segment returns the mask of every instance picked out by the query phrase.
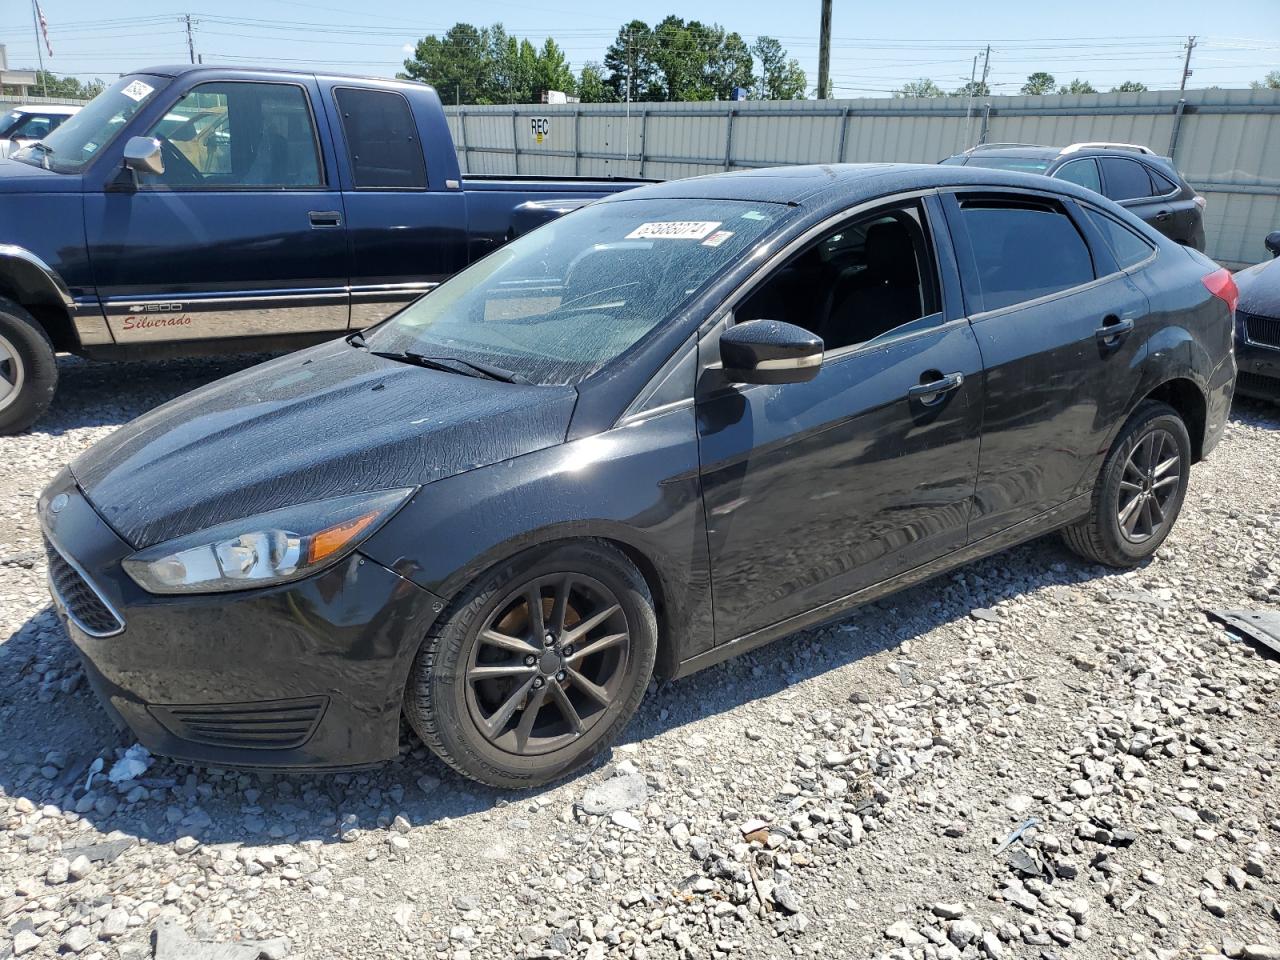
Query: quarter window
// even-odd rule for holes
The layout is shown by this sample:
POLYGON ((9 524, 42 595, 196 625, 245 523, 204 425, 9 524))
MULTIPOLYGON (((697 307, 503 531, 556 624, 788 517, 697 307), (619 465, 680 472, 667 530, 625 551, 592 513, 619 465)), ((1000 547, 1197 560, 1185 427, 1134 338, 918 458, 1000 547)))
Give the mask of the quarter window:
POLYGON ((1100 159, 1106 183, 1105 195, 1116 201, 1121 201, 1147 197, 1152 195, 1151 180, 1144 165, 1134 160, 1116 157, 1105 157, 1100 159))
POLYGON ((335 98, 339 109, 351 164, 354 184, 357 189, 426 189, 426 171, 422 148, 408 103, 402 95, 393 92, 349 89, 335 89, 335 98))
POLYGON ((1082 159, 1067 163, 1054 173, 1054 177, 1069 182, 1076 184, 1101 194, 1101 183, 1096 162, 1092 159, 1082 159))
POLYGON ((981 309, 988 311, 1035 299, 1090 282, 1095 276, 1090 252, 1083 238, 1063 208, 1051 200, 1041 203, 1018 200, 988 199, 961 200, 961 218, 971 247, 980 288, 981 309))
POLYGON ((163 175, 143 175, 140 182, 177 188, 294 187, 316 187, 322 184, 315 129, 304 88, 290 84, 233 82, 199 84, 181 98, 154 126, 148 135, 160 140, 165 168, 163 175))
POLYGON ((792 323, 819 335, 829 351, 937 324, 941 319, 936 270, 923 211, 915 204, 881 210, 854 218, 797 253, 750 294, 735 311, 735 320, 770 319, 792 323))
POLYGON ((1179 188, 1177 184, 1167 177, 1154 169, 1148 168, 1148 172, 1150 176, 1152 183, 1154 195, 1159 196, 1163 196, 1179 188))
POLYGON ((1113 253, 1119 266, 1124 269, 1146 260, 1151 254, 1153 247, 1129 228, 1108 215, 1089 208, 1085 208, 1087 214, 1105 239, 1113 253))

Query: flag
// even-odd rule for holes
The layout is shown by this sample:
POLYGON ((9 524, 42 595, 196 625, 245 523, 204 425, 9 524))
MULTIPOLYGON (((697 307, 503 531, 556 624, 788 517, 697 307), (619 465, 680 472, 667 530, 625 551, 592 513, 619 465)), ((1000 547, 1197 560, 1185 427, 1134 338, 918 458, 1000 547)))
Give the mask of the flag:
POLYGON ((48 28, 47 21, 39 4, 38 0, 33 0, 35 7, 39 24, 49 56, 52 57, 53 53, 49 39, 48 28))

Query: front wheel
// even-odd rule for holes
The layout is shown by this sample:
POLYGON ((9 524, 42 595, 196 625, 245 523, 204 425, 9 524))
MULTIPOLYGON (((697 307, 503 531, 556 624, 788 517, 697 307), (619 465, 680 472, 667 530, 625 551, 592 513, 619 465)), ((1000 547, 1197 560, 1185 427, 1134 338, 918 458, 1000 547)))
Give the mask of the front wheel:
POLYGON ((413 664, 405 693, 405 714, 413 730, 440 758, 465 776, 493 786, 515 788, 537 786, 557 779, 588 763, 615 740, 636 710, 651 677, 657 650, 657 623, 649 590, 639 571, 620 551, 600 541, 583 541, 527 551, 484 576, 453 603, 425 641, 413 664))
POLYGON ((23 431, 42 416, 52 402, 57 382, 57 369, 55 353, 49 337, 29 312, 15 302, 0 297, 0 436, 23 431))
POLYGON ((1161 402, 1145 401, 1133 414, 1112 445, 1095 485, 1090 513, 1082 522, 1061 531, 1066 544, 1079 555, 1105 565, 1124 568, 1137 566, 1153 555, 1169 534, 1180 512, 1190 478, 1191 442, 1184 422, 1173 408, 1161 402))

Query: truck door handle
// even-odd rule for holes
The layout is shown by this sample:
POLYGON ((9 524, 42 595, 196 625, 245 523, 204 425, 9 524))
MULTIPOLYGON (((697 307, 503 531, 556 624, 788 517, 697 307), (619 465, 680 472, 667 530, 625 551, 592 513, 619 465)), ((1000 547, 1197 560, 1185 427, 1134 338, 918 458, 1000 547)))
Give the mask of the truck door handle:
POLYGON ((1135 324, 1132 318, 1121 318, 1114 315, 1109 315, 1104 320, 1102 326, 1096 329, 1095 336, 1098 341, 1108 346, 1113 346, 1134 329, 1135 324))
POLYGON ((312 228, 316 229, 331 228, 336 228, 341 226, 341 215, 340 211, 310 211, 308 215, 312 228))
POLYGON ((939 403, 946 394, 959 388, 964 383, 964 375, 960 372, 955 372, 943 375, 938 371, 926 371, 922 376, 922 382, 910 387, 907 392, 907 398, 918 400, 927 405, 939 403))

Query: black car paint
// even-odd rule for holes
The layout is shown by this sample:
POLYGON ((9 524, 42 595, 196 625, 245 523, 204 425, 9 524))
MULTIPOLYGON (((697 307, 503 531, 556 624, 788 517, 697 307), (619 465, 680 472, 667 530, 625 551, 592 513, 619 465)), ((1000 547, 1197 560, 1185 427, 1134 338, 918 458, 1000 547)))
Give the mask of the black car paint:
MULTIPOLYGON (((942 207, 948 190, 973 186, 1101 204, 1097 197, 1071 185, 985 170, 888 166, 786 168, 674 182, 603 202, 628 203, 646 196, 747 199, 792 207, 773 235, 624 356, 578 386, 576 407, 558 389, 491 383, 415 368, 393 368, 343 342, 303 351, 197 392, 151 414, 72 465, 88 501, 65 474, 43 496, 69 491, 76 509, 56 516, 42 508, 43 525, 124 613, 126 632, 101 642, 70 626, 97 683, 145 744, 161 752, 208 763, 300 767, 358 765, 394 755, 400 692, 421 636, 474 577, 525 548, 582 536, 609 539, 630 555, 650 583, 661 623, 660 675, 680 676, 904 586, 1081 517, 1094 472, 1129 412, 1152 393, 1185 404, 1200 457, 1210 451, 1224 428, 1234 375, 1225 307, 1198 282, 1208 263, 1155 235, 1157 276, 1130 271, 1152 311, 1114 355, 1105 397, 1098 394, 1096 318, 1021 345, 1016 384, 982 362, 1010 349, 995 327, 1000 314, 970 319, 942 207), (864 344, 828 361, 811 383, 736 387, 717 380, 715 343, 727 302, 789 244, 850 207, 908 193, 925 198, 942 269, 943 323, 887 344, 864 344), (421 483, 417 494, 347 560, 302 582, 219 597, 156 597, 143 593, 119 568, 135 541, 157 542, 223 518, 348 490, 421 483), (288 699, 308 694, 330 697, 325 719, 305 747, 276 751, 219 749, 173 738, 150 719, 149 704, 288 699), (964 372, 963 385, 934 407, 907 398, 929 370, 964 372), (1016 482, 978 485, 986 428, 1016 482), (268 459, 237 508, 235 496, 243 469, 258 455, 268 459), (1049 448, 1054 468, 1017 471, 1049 448), (125 539, 89 515, 95 508, 129 534, 125 539), (509 435, 479 440, 467 431, 509 435)), ((1132 298, 1128 281, 1116 276, 1085 288, 1095 314, 1116 308, 1089 288, 1117 284, 1132 298)))
POLYGON ((1280 400, 1280 259, 1273 259, 1238 272, 1235 277, 1240 296, 1236 319, 1236 335, 1235 346, 1237 362, 1241 375, 1237 389, 1240 394, 1262 399, 1280 400), (1254 324, 1259 328, 1251 333, 1249 327, 1254 324))

